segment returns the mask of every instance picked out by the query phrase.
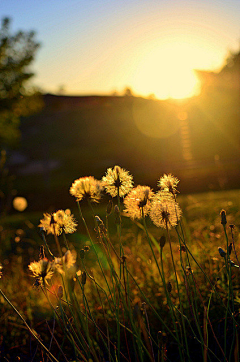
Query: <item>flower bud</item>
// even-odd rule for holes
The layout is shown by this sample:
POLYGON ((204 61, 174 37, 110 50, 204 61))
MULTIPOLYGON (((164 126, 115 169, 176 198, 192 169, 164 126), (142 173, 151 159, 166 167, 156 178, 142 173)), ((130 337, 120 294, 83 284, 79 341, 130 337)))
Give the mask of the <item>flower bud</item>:
POLYGON ((232 244, 233 246, 232 242, 231 242, 228 247, 228 251, 229 255, 231 255, 232 249, 232 244))
POLYGON ((221 223, 222 225, 226 225, 227 224, 226 215, 226 211, 222 209, 220 214, 221 216, 221 223))
POLYGON ((58 287, 57 296, 60 300, 63 296, 63 288, 61 285, 58 287))
POLYGON ((162 249, 165 245, 166 241, 166 237, 163 235, 162 237, 161 235, 160 242, 160 246, 162 249))
POLYGON ((170 294, 172 290, 172 286, 171 282, 168 282, 167 286, 167 290, 170 294))
POLYGON ((86 273, 84 270, 81 275, 81 281, 82 285, 85 285, 86 283, 86 273))
POLYGON ((82 249, 80 251, 80 259, 83 260, 84 260, 85 256, 85 251, 86 250, 82 249))
POLYGON ((221 257, 225 257, 226 256, 226 252, 220 247, 218 247, 218 250, 221 257))

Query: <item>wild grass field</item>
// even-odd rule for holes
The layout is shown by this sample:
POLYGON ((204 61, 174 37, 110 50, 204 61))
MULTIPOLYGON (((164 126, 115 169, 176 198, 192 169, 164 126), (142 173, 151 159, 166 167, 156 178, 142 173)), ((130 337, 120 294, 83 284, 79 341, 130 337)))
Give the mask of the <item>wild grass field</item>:
POLYGON ((55 210, 51 213, 29 213, 25 211, 2 216, 0 224, 1 246, 0 313, 0 361, 142 361, 213 361, 239 361, 239 257, 240 191, 236 190, 184 195, 178 194, 178 179, 170 175, 166 175, 157 180, 155 192, 147 186, 133 186, 132 175, 118 166, 108 170, 100 182, 92 177, 83 177, 74 181, 70 189, 66 189, 76 201, 76 207, 71 210, 55 210))

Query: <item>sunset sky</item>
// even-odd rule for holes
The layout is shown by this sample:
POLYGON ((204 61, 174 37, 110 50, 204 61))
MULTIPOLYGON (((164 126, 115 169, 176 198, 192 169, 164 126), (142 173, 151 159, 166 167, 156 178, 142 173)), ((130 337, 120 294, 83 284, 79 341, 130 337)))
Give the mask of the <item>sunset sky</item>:
POLYGON ((109 94, 115 91, 121 94, 126 86, 131 87, 135 94, 145 96, 154 93, 157 98, 164 99, 169 97, 180 98, 196 94, 198 87, 193 69, 216 70, 220 69, 229 51, 238 51, 240 42, 240 0, 234 0, 88 0, 0 0, 0 17, 12 17, 12 30, 35 30, 37 34, 36 39, 42 44, 32 68, 36 74, 33 83, 45 92, 56 92, 63 86, 66 93, 75 95, 96 94, 109 94))

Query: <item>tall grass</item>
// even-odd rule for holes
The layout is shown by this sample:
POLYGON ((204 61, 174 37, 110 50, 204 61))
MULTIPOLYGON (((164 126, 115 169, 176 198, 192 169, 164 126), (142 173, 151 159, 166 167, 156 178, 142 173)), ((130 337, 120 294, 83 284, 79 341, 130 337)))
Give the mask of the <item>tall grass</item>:
POLYGON ((45 214, 40 223, 43 246, 40 249, 39 260, 29 264, 29 271, 35 278, 33 293, 48 307, 46 326, 49 340, 44 339, 36 332, 37 326, 31 325, 23 315, 16 308, 2 288, 0 289, 1 297, 16 314, 37 344, 46 360, 57 361, 137 361, 141 362, 186 361, 239 361, 239 264, 233 223, 228 229, 226 212, 222 210, 218 220, 222 230, 220 248, 213 251, 213 259, 204 254, 204 246, 198 251, 186 232, 181 210, 177 202, 178 195, 177 188, 178 180, 171 175, 163 175, 158 184, 159 190, 156 194, 147 186, 133 187, 132 176, 126 171, 117 166, 109 170, 100 182, 91 177, 81 178, 73 183, 70 192, 76 199, 79 216, 78 225, 70 210, 60 210, 52 214, 45 214), (104 189, 113 198, 105 208, 105 215, 97 216, 93 203, 99 202, 104 189), (85 230, 88 239, 77 254, 77 245, 74 245, 74 235, 77 229, 85 230), (88 224, 85 217, 86 208, 81 208, 84 197, 87 201, 92 220, 88 224), (68 234, 73 234, 71 238, 72 242, 68 241, 68 234))

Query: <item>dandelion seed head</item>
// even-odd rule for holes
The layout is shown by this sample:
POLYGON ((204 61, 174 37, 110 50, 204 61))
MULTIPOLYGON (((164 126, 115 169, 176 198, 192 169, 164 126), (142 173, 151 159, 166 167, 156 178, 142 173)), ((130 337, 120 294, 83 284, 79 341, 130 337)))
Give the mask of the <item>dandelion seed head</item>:
POLYGON ((160 191, 153 196, 152 200, 152 204, 150 213, 150 217, 154 224, 158 227, 169 228, 169 229, 177 225, 178 222, 181 216, 182 212, 179 206, 175 201, 173 198, 165 197, 164 198, 161 191, 160 191))
POLYGON ((160 178, 159 182, 158 180, 158 186, 162 189, 160 190, 165 190, 169 192, 174 195, 176 194, 177 190, 176 191, 177 187, 179 180, 171 174, 164 174, 164 176, 160 178))
POLYGON ((81 201, 82 199, 87 198, 91 201, 96 202, 96 203, 100 201, 101 197, 101 193, 103 189, 102 181, 96 180, 94 177, 90 176, 88 177, 83 177, 78 179, 74 181, 70 189, 70 194, 75 197, 77 201, 81 201))
POLYGON ((150 187, 146 186, 142 186, 138 185, 138 186, 132 189, 128 195, 124 198, 125 211, 128 217, 132 219, 140 219, 144 216, 146 216, 149 214, 151 206, 151 202, 150 201, 154 194, 150 187))
POLYGON ((57 224, 61 230, 65 232, 67 234, 76 232, 77 224, 74 218, 74 217, 69 209, 66 210, 58 210, 54 215, 54 219, 55 219, 57 224))
POLYGON ((64 255, 62 258, 55 258, 54 263, 55 267, 59 273, 65 275, 65 271, 68 275, 74 275, 76 271, 76 258, 77 256, 75 251, 73 249, 72 251, 68 250, 64 255))
POLYGON ((102 179, 102 181, 107 193, 109 193, 112 197, 116 197, 118 195, 118 191, 120 197, 124 197, 125 195, 129 193, 133 186, 133 178, 131 174, 126 170, 118 166, 114 166, 114 168, 108 168, 106 174, 102 179))
POLYGON ((51 278, 54 273, 55 269, 54 263, 50 261, 46 258, 43 258, 37 262, 35 261, 29 264, 31 265, 28 266, 29 270, 33 273, 33 276, 37 278, 40 282, 44 284, 46 282, 47 284, 47 280, 51 278))
POLYGON ((66 212, 63 210, 59 210, 56 212, 52 214, 45 213, 44 218, 40 220, 40 222, 39 227, 43 229, 48 234, 52 234, 59 235, 63 232, 67 234, 75 232, 77 227, 77 224, 75 220, 73 215, 71 213, 67 208, 66 212))

